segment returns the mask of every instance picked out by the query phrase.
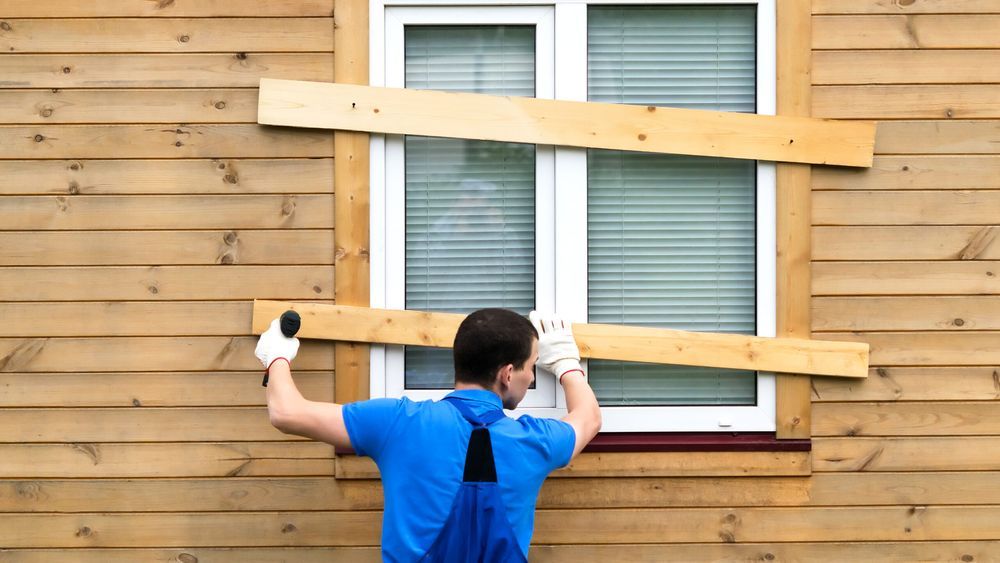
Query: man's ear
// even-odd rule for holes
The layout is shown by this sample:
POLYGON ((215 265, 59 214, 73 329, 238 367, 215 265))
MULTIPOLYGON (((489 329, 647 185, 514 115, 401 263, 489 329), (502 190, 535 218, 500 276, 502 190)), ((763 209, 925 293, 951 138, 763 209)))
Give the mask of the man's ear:
POLYGON ((512 379, 512 375, 514 371, 514 367, 513 364, 506 364, 499 369, 497 373, 497 379, 502 389, 509 387, 512 379))

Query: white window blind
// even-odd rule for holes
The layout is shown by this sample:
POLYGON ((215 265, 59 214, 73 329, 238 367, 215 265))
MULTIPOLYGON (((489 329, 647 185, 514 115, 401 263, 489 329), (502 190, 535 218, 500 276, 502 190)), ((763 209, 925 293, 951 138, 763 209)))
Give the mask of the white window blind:
MULTIPOLYGON (((446 312, 468 312, 485 307, 506 307, 526 314, 534 307, 535 285, 535 149, 534 145, 407 136, 405 140, 405 308, 446 312)), ((405 31, 405 87, 502 95, 535 96, 535 31, 533 26, 490 25, 478 26, 406 26, 405 31)), ((452 351, 407 346, 404 354, 405 388, 410 389, 439 389, 453 386, 452 351)))
MULTIPOLYGON (((590 322, 666 327, 687 330, 754 334, 756 330, 756 163, 752 161, 592 150, 588 154, 588 315, 590 322)), ((593 6, 588 9, 588 98, 592 101, 746 112, 755 112, 756 72, 756 8, 752 6, 593 6)), ((589 362, 590 381, 603 406, 652 405, 753 405, 756 400, 756 380, 753 372, 601 361, 589 362)))

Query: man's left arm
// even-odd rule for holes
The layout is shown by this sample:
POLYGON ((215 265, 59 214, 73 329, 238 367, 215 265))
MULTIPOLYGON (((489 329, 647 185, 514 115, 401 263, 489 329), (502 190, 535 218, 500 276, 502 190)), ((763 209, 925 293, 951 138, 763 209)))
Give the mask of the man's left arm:
POLYGON ((269 381, 266 392, 269 417, 273 426, 284 433, 301 436, 331 444, 338 450, 353 449, 344 421, 342 404, 312 401, 303 397, 295 385, 291 375, 290 363, 280 359, 273 362, 269 369, 269 381))

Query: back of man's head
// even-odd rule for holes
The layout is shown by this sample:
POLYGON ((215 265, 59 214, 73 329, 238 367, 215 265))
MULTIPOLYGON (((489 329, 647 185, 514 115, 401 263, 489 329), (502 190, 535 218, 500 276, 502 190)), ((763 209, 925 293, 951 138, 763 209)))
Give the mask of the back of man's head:
POLYGON ((497 308, 480 309, 469 315, 461 324, 457 332, 454 343, 454 362, 456 382, 477 384, 488 389, 492 387, 498 370, 508 364, 513 364, 515 368, 521 368, 531 355, 533 341, 538 338, 537 331, 528 319, 513 311, 497 308))

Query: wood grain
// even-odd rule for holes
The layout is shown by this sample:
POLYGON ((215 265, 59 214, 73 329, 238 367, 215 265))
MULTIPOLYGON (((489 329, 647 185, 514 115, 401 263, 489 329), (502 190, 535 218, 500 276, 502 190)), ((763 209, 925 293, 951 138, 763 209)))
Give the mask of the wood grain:
POLYGON ((818 295, 856 295, 867 294, 898 295, 911 294, 940 295, 1000 295, 1000 261, 990 260, 971 260, 954 262, 819 262, 813 264, 813 294, 818 295))
POLYGON ((813 334, 817 338, 870 343, 871 347, 871 365, 880 367, 889 366, 946 366, 991 365, 1000 364, 1000 348, 996 344, 1000 336, 1000 332, 978 331, 965 333, 945 332, 888 332, 842 333, 818 332, 813 334))
POLYGON ((999 12, 995 0, 923 0, 912 2, 904 0, 812 0, 813 14, 907 14, 930 13, 934 14, 955 13, 963 14, 968 13, 994 13, 999 12))
POLYGON ((999 154, 998 141, 1000 137, 1000 122, 993 120, 982 121, 897 121, 883 122, 879 126, 876 142, 876 152, 881 154, 999 154))
POLYGON ((830 167, 820 167, 813 171, 812 184, 814 190, 907 190, 1000 189, 1000 156, 959 155, 927 156, 908 155, 904 156, 876 156, 872 168, 864 170, 830 167))
POLYGON ((942 85, 831 86, 816 86, 813 90, 813 116, 834 119, 973 119, 1000 118, 1000 103, 997 85, 965 84, 942 85))
POLYGON ((813 224, 818 225, 992 225, 1000 221, 1000 190, 894 191, 841 191, 819 192, 813 195, 813 224))
POLYGON ((1000 259, 1000 246, 994 237, 984 240, 980 237, 995 231, 995 227, 965 226, 903 226, 881 227, 813 227, 813 260, 995 260, 1000 259), (967 252, 975 245, 975 252, 967 252), (973 244, 982 239, 982 244, 973 244))
POLYGON ((897 437, 875 438, 852 437, 848 438, 816 438, 813 442, 813 467, 816 472, 878 472, 893 471, 908 472, 931 471, 995 471, 1000 463, 1000 436, 963 436, 959 437, 897 437))
POLYGON ((850 85, 901 84, 991 84, 1000 82, 1000 50, 865 50, 817 51, 813 53, 813 85, 850 85))
POLYGON ((813 406, 813 423, 812 430, 814 436, 879 436, 992 435, 1000 434, 1000 417, 995 417, 995 403, 987 402, 966 402, 828 403, 818 403, 813 406))
POLYGON ((994 367, 981 367, 873 368, 868 379, 851 382, 826 378, 813 381, 813 402, 842 401, 987 401, 1000 399, 1000 370, 994 367))
POLYGON ((12 90, 0 91, 0 123, 19 124, 154 123, 256 123, 257 93, 251 89, 129 89, 93 89, 69 90, 47 89, 43 90, 12 90))
POLYGON ((813 331, 904 331, 949 330, 958 331, 981 330, 1000 330, 1000 300, 993 296, 954 295, 926 297, 918 296, 894 297, 817 297, 812 300, 813 331))
POLYGON ((814 29, 812 47, 817 50, 830 49, 987 49, 1000 47, 1000 36, 996 33, 1000 25, 1000 14, 977 14, 879 15, 817 16, 812 19, 814 29))
POLYGON ((279 17, 302 16, 320 17, 332 15, 333 0, 257 0, 234 2, 227 0, 180 0, 149 2, 123 2, 119 0, 92 0, 82 3, 67 3, 60 0, 5 0, 4 17, 32 18, 139 17, 279 17))

